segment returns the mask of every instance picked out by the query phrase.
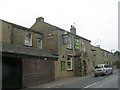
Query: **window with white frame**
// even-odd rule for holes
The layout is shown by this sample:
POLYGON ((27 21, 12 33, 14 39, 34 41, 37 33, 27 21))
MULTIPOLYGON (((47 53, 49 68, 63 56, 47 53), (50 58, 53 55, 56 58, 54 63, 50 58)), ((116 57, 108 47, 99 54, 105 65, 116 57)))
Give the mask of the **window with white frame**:
POLYGON ((67 70, 73 70, 72 65, 72 60, 73 60, 71 56, 68 56, 67 59, 67 70))
POLYGON ((72 37, 70 36, 68 36, 68 42, 67 47, 68 49, 72 49, 72 37))
POLYGON ((32 46, 32 34, 30 33, 25 33, 25 45, 30 46, 32 46))
POLYGON ((42 39, 38 38, 37 41, 37 48, 42 49, 42 39))
POLYGON ((67 34, 62 36, 63 38, 63 43, 64 45, 68 45, 68 35, 67 34))

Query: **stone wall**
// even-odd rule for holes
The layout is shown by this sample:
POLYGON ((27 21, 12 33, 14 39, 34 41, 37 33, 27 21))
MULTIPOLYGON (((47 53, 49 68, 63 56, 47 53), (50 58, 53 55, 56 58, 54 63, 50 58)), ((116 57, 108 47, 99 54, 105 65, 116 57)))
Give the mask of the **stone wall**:
POLYGON ((29 58, 24 58, 23 61, 23 88, 28 87, 34 86, 45 83, 45 82, 49 82, 54 80, 55 78, 54 67, 54 63, 55 61, 49 58, 39 58, 27 57, 29 58))

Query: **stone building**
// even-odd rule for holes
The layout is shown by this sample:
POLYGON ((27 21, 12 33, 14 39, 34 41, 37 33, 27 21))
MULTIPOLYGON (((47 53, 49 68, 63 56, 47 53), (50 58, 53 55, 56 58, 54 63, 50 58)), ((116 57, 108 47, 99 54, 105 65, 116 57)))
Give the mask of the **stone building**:
POLYGON ((113 53, 110 52, 100 48, 100 47, 93 46, 91 45, 91 41, 76 34, 76 30, 75 26, 71 25, 70 30, 70 32, 45 22, 43 17, 38 17, 33 25, 30 29, 22 26, 18 25, 2 20, 0 20, 1 27, 0 31, 2 34, 2 39, 0 39, 0 43, 2 46, 2 62, 1 61, 0 63, 2 63, 2 86, 4 88, 24 88, 33 86, 52 81, 59 78, 74 76, 81 76, 86 75, 92 72, 96 64, 104 63, 112 65, 114 60, 113 53))
POLYGON ((79 75, 83 75, 91 72, 92 65, 91 61, 89 57, 91 53, 90 43, 91 41, 77 35, 76 32, 76 28, 72 25, 71 24, 70 32, 67 31, 58 27, 52 25, 46 22, 45 22, 43 17, 38 17, 36 20, 36 21, 32 27, 30 28, 42 33, 43 33, 43 42, 45 50, 51 52, 51 54, 56 55, 59 57, 57 62, 55 62, 55 77, 56 79, 59 78, 72 76, 79 75))
POLYGON ((115 58, 113 53, 108 51, 101 48, 99 47, 101 46, 95 46, 91 45, 91 51, 92 55, 91 60, 92 58, 93 67, 93 69, 95 65, 100 64, 107 64, 112 66, 114 61, 115 61, 115 58))
POLYGON ((2 39, 0 42, 2 45, 2 87, 3 89, 8 88, 24 88, 33 86, 47 82, 53 81, 55 78, 55 61, 57 60, 57 56, 56 56, 44 51, 43 39, 44 35, 41 33, 32 29, 29 29, 22 26, 18 25, 2 20, 0 20, 1 26, 2 24, 2 29, 0 29, 0 32, 2 32, 2 39))

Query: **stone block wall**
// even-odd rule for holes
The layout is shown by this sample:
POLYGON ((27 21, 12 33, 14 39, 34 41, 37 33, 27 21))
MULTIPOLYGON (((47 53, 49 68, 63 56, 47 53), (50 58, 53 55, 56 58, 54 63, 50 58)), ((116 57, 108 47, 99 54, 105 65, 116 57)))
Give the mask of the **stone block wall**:
POLYGON ((48 82, 53 81, 55 78, 54 63, 56 61, 49 59, 51 58, 47 58, 47 60, 44 60, 44 58, 31 58, 27 57, 29 58, 24 58, 23 61, 23 88, 34 86, 48 82))

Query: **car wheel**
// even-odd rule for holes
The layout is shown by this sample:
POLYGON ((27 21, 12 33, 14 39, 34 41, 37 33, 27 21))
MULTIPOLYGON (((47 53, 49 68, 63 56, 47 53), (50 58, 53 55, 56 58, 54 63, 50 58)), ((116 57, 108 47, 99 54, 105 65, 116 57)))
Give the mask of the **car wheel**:
POLYGON ((97 77, 97 75, 93 75, 96 77, 97 77))
POLYGON ((111 71, 111 74, 113 74, 113 71, 111 71))
POLYGON ((109 74, 106 72, 105 75, 106 76, 109 74))

